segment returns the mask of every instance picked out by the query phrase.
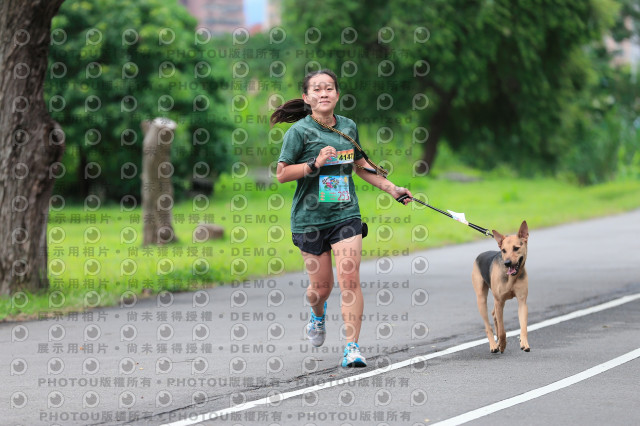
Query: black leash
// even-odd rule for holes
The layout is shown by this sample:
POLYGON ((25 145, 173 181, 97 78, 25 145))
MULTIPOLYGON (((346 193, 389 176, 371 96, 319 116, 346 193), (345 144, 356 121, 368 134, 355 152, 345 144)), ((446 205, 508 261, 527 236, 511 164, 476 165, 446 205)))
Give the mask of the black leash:
POLYGON ((448 217, 465 224, 477 231, 489 237, 493 237, 493 233, 487 229, 474 224, 469 222, 465 220, 461 220, 455 217, 450 213, 439 209, 424 202, 415 198, 405 194, 397 198, 396 200, 404 205, 404 200, 410 199, 434 210, 448 217))
MULTIPOLYGON (((373 169, 367 168, 354 163, 354 165, 372 174, 380 175, 384 178, 387 178, 388 171, 371 161, 367 155, 360 146, 354 139, 333 127, 320 122, 311 115, 311 118, 319 125, 338 134, 351 142, 361 153, 366 162, 373 167, 373 169)), ((424 202, 409 196, 405 194, 396 199, 396 200, 404 205, 404 200, 409 198, 455 220, 465 224, 483 234, 490 237, 493 237, 492 232, 487 229, 466 221, 463 217, 454 217, 451 213, 443 211, 424 202)))
POLYGON ((325 124, 319 121, 311 114, 311 118, 319 125, 325 128, 338 134, 352 143, 356 149, 360 152, 367 163, 373 167, 372 169, 361 166, 359 164, 353 163, 355 166, 368 172, 372 174, 380 175, 387 179, 389 172, 385 169, 379 166, 371 160, 358 143, 352 138, 334 127, 325 124))

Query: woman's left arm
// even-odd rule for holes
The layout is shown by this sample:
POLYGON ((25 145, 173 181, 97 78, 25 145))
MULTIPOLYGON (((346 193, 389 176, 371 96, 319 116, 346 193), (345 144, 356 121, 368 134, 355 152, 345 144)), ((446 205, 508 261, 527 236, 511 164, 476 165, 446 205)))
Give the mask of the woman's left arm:
MULTIPOLYGON (((354 169, 357 175, 364 180, 374 186, 390 194, 395 199, 405 194, 412 198, 411 192, 403 187, 398 187, 389 180, 377 174, 370 173, 354 165, 354 169)), ((353 162, 363 167, 371 168, 371 166, 362 158, 353 162)), ((411 202, 410 198, 404 199, 404 204, 411 202)))

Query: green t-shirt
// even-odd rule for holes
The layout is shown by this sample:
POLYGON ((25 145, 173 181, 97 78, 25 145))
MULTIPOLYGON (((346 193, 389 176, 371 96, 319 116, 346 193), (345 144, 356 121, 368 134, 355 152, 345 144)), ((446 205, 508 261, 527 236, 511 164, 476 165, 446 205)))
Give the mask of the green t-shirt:
MULTIPOLYGON (((305 163, 310 159, 318 156, 320 150, 326 146, 333 146, 338 153, 337 157, 330 160, 316 171, 298 180, 291 211, 291 229, 293 233, 303 233, 328 228, 346 220, 360 217, 360 212, 352 176, 353 162, 363 157, 350 141, 336 133, 319 125, 309 115, 292 125, 285 134, 279 161, 289 164, 305 163)), ((353 138, 359 144, 358 132, 355 124, 352 120, 336 114, 336 129, 353 138)))

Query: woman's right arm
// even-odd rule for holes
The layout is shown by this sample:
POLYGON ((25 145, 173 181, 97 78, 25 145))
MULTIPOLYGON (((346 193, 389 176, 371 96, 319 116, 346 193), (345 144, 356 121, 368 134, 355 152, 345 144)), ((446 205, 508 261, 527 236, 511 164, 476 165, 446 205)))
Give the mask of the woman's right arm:
MULTIPOLYGON (((276 176, 279 183, 284 183, 300 179, 311 173, 311 169, 306 163, 296 164, 288 164, 284 162, 278 162, 277 167, 276 176)), ((317 165, 317 159, 316 161, 316 167, 317 165)))
MULTIPOLYGON (((300 179, 312 173, 311 167, 305 163, 295 164, 290 164, 280 161, 277 166, 276 175, 278 182, 284 183, 300 179)), ((320 150, 315 162, 316 168, 323 167, 329 159, 337 155, 336 149, 331 146, 326 146, 320 150)))

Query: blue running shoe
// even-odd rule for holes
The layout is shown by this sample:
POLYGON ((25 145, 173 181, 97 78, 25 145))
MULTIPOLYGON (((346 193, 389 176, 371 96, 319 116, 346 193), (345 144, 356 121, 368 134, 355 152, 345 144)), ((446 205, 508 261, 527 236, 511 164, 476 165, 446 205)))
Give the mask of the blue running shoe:
POLYGON ((344 355, 342 361, 342 367, 366 367, 366 360, 364 356, 360 352, 358 344, 354 342, 351 342, 346 345, 344 352, 344 355))

